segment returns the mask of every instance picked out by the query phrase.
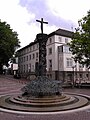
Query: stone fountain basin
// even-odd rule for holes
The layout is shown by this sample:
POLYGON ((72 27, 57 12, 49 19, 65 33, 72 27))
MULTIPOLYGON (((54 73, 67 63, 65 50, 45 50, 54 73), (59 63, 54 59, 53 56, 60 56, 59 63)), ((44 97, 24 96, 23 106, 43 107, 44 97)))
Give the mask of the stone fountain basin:
POLYGON ((26 98, 28 97, 24 97, 21 95, 5 95, 0 97, 0 107, 4 109, 15 111, 31 112, 49 112, 64 111, 72 110, 77 109, 78 111, 78 108, 82 108, 89 105, 90 103, 90 98, 87 96, 75 94, 67 93, 63 93, 62 95, 50 96, 38 98, 36 97, 32 97, 26 98))

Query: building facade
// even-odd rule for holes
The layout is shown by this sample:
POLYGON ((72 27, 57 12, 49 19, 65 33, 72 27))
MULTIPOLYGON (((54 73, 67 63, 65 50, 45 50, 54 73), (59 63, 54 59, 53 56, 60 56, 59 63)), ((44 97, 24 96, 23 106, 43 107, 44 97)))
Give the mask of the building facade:
MULTIPOLYGON (((72 57, 72 53, 70 52, 69 47, 67 44, 68 43, 72 40, 72 35, 74 34, 70 31, 65 30, 61 29, 59 29, 53 32, 48 35, 48 39, 46 47, 46 51, 47 55, 46 54, 47 65, 47 69, 46 67, 47 72, 47 76, 50 78, 54 79, 58 80, 57 79, 65 81, 69 82, 68 81, 72 82, 77 81, 82 79, 83 80, 89 80, 89 70, 86 68, 82 66, 77 63, 75 63, 72 57)), ((36 66, 39 61, 39 44, 36 39, 35 41, 31 43, 23 48, 19 50, 18 51, 18 57, 19 63, 18 61, 19 67, 19 72, 22 76, 26 76, 30 75, 35 74, 36 68, 36 66)))

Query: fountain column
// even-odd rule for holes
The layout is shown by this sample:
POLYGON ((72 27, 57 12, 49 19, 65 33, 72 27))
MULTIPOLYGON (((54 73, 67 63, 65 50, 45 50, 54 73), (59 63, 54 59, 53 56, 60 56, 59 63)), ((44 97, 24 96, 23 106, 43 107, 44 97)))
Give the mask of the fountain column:
POLYGON ((46 43, 48 38, 47 34, 37 34, 37 36, 36 37, 39 44, 39 68, 38 75, 41 76, 46 76, 46 43))

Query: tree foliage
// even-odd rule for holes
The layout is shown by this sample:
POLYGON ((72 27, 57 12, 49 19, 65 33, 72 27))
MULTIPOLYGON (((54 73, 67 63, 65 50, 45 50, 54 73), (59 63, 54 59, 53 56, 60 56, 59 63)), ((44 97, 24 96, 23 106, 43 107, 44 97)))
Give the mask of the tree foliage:
POLYGON ((78 28, 76 28, 76 30, 74 34, 73 39, 70 43, 69 46, 70 44, 70 49, 72 53, 74 56, 74 60, 79 62, 79 63, 88 66, 86 67, 90 67, 90 11, 88 11, 86 16, 82 18, 82 19, 78 21, 78 28))
POLYGON ((17 47, 20 47, 20 42, 19 41, 17 32, 13 31, 10 26, 10 25, 5 22, 1 22, 0 20, 0 65, 4 65, 2 64, 7 65, 8 65, 8 62, 10 58, 11 58, 15 51, 17 47))

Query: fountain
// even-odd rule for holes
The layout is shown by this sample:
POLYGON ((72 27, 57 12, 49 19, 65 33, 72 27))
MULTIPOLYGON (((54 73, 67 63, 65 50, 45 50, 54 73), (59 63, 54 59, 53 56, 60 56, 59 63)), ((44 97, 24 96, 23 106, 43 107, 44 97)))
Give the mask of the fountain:
POLYGON ((46 45, 48 37, 48 35, 43 33, 43 23, 46 23, 47 25, 47 22, 44 22, 42 17, 41 21, 37 20, 36 21, 41 23, 41 33, 36 35, 37 40, 39 44, 39 60, 38 71, 36 71, 37 75, 36 79, 33 80, 21 89, 22 90, 22 94, 9 95, 5 95, 0 97, 0 107, 4 109, 11 110, 15 112, 16 111, 20 111, 25 113, 30 112, 53 112, 57 111, 61 112, 63 111, 67 111, 84 107, 85 106, 89 105, 90 99, 88 96, 75 94, 67 93, 63 93, 62 90, 62 86, 63 82, 61 81, 50 79, 46 76, 46 45))

